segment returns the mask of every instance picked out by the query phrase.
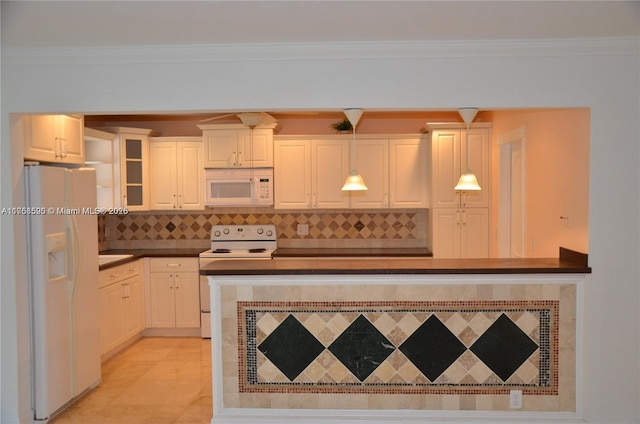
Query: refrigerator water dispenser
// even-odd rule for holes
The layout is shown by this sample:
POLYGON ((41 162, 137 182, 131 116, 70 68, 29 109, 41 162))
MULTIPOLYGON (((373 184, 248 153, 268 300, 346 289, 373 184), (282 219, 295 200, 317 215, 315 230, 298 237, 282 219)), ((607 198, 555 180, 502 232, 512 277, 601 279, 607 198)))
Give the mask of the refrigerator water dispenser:
POLYGON ((67 250, 66 233, 62 232, 60 233, 46 234, 46 245, 48 260, 48 278, 50 282, 67 276, 67 250))

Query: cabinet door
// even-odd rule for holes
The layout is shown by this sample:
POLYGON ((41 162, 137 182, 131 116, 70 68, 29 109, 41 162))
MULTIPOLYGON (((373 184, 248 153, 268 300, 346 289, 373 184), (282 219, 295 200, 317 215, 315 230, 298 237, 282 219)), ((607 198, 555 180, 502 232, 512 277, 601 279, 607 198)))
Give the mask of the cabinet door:
POLYGON ((432 214, 433 246, 433 258, 460 258, 460 245, 461 241, 460 234, 461 210, 456 208, 447 208, 445 209, 432 209, 428 211, 432 214))
POLYGON ((25 131, 24 150, 24 155, 25 159, 48 161, 54 161, 58 153, 55 148, 59 146, 55 139, 56 136, 54 128, 54 115, 25 115, 22 117, 25 131))
MULTIPOLYGON (((469 150, 469 166, 471 170, 476 176, 479 184, 482 190, 478 191, 467 191, 460 193, 460 207, 489 207, 490 179, 490 169, 489 165, 490 159, 490 142, 488 129, 470 129, 468 146, 469 150)), ((467 150, 466 135, 466 131, 462 131, 463 136, 461 144, 461 168, 466 170, 466 156, 467 150)))
POLYGON ((341 189, 349 172, 349 144, 343 140, 313 140, 311 144, 312 188, 312 206, 315 208, 349 208, 349 192, 343 191, 341 189))
POLYGON ((185 210, 200 210, 204 209, 204 174, 204 167, 202 142, 177 142, 177 180, 178 208, 185 210))
POLYGON ((269 129, 254 129, 252 134, 251 130, 238 130, 238 145, 239 155, 237 167, 273 167, 274 162, 273 155, 273 130, 269 129))
POLYGON ((168 210, 178 208, 177 172, 176 155, 176 142, 154 141, 150 141, 150 198, 151 200, 150 205, 151 209, 168 210))
POLYGON ((423 208, 427 206, 427 161, 426 142, 420 139, 394 139, 389 141, 389 158, 390 162, 389 169, 389 206, 393 208, 423 208))
POLYGON ((116 283, 99 289, 100 317, 100 337, 101 355, 112 349, 126 339, 123 330, 124 326, 123 315, 123 288, 120 283, 116 283))
POLYGON ((85 160, 85 149, 83 133, 84 122, 83 117, 78 117, 63 115, 55 115, 55 121, 56 137, 63 139, 61 149, 62 162, 78 164, 84 164, 85 160))
POLYGON ((432 132, 431 143, 431 187, 432 207, 437 208, 454 208, 459 206, 458 201, 459 194, 454 189, 461 175, 460 162, 460 150, 461 130, 437 130, 432 132))
POLYGON ((200 327, 200 307, 199 274, 195 273, 181 273, 175 275, 175 327, 180 328, 195 328, 200 327))
POLYGON ((147 168, 148 154, 148 138, 135 135, 129 135, 123 134, 121 142, 122 144, 121 151, 122 153, 121 166, 122 178, 123 206, 131 210, 147 210, 149 201, 147 168))
POLYGON ((460 212, 461 243, 460 244, 461 248, 460 255, 461 258, 487 258, 489 255, 489 217, 488 208, 463 208, 460 212))
POLYGON ((125 287, 124 312, 124 331, 125 339, 130 337, 140 332, 144 329, 144 309, 143 286, 143 279, 142 275, 138 275, 123 281, 125 287))
POLYGON ((175 274, 165 273, 150 273, 151 278, 150 285, 150 297, 151 327, 167 328, 171 328, 175 327, 175 274))
POLYGON ((310 140, 275 140, 274 160, 275 164, 274 171, 274 207, 277 209, 308 209, 311 205, 311 198, 310 194, 311 186, 311 169, 310 140))
POLYGON ((204 166, 214 168, 232 168, 237 167, 238 161, 238 130, 232 129, 222 129, 218 130, 211 130, 203 131, 204 149, 205 153, 204 166))
POLYGON ((357 139, 356 164, 356 168, 358 172, 363 178, 368 190, 364 191, 354 191, 350 193, 352 208, 387 208, 389 205, 388 193, 389 185, 389 144, 387 139, 357 139))

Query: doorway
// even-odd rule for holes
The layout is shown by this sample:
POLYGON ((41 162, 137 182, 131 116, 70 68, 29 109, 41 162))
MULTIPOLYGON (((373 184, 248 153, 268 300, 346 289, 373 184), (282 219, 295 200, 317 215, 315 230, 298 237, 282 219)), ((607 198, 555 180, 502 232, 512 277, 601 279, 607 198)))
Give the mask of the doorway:
POLYGON ((525 127, 519 127, 507 133, 498 136, 499 156, 499 199, 498 222, 498 257, 522 258, 525 256, 525 159, 525 127))

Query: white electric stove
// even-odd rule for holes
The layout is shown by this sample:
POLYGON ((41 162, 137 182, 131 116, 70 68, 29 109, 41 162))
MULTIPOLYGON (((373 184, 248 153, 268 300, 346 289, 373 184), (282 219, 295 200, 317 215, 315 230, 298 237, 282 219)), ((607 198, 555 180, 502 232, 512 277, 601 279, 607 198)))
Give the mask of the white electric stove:
MULTIPOLYGON (((276 231, 275 225, 213 225, 211 231, 211 248, 199 254, 200 268, 216 260, 244 260, 259 259, 270 260, 277 246, 276 231)), ((210 315, 211 311, 210 302, 210 291, 207 276, 200 276, 200 285, 201 327, 202 338, 211 338, 210 315)))

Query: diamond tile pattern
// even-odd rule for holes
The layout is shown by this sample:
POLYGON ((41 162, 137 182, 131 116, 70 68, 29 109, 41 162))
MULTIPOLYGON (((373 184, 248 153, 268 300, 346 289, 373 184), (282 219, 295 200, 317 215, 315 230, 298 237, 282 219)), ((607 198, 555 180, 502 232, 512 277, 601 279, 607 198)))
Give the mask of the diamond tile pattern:
POLYGON ((277 228, 278 239, 298 239, 303 237, 315 239, 418 239, 418 212, 358 212, 346 211, 344 212, 327 212, 322 214, 301 212, 255 213, 199 213, 185 214, 140 212, 123 215, 104 216, 100 241, 106 240, 105 228, 110 227, 116 240, 209 240, 211 225, 246 224, 274 224, 277 228), (309 236, 298 236, 297 231, 298 222, 309 224, 309 236))
POLYGON ((395 346, 378 331, 367 319, 360 315, 328 348, 330 352, 334 354, 360 381, 363 381, 395 350, 395 346))
POLYGON ((537 350, 538 345, 526 334, 510 319, 503 313, 469 349, 492 370, 497 375, 505 382, 524 362, 531 354, 537 350))
POLYGON ((290 315, 257 347, 275 366, 291 380, 294 380, 325 348, 294 316, 290 315))
POLYGON ((438 377, 466 351, 465 345, 436 317, 432 314, 399 348, 400 350, 429 380, 434 381, 438 377))
POLYGON ((404 390, 408 387, 447 387, 472 388, 503 387, 548 388, 557 387, 551 368, 552 351, 557 353, 557 344, 551 330, 552 315, 557 314, 557 306, 541 308, 538 304, 529 308, 519 305, 505 309, 504 302, 496 301, 496 307, 488 307, 492 302, 481 302, 481 307, 411 307, 392 306, 361 308, 348 303, 334 302, 325 307, 317 303, 293 302, 291 307, 287 302, 278 302, 274 308, 269 307, 270 302, 239 302, 238 307, 247 330, 239 333, 239 345, 245 346, 247 370, 242 371, 246 377, 240 385, 281 387, 286 384, 296 387, 398 387, 404 390))

